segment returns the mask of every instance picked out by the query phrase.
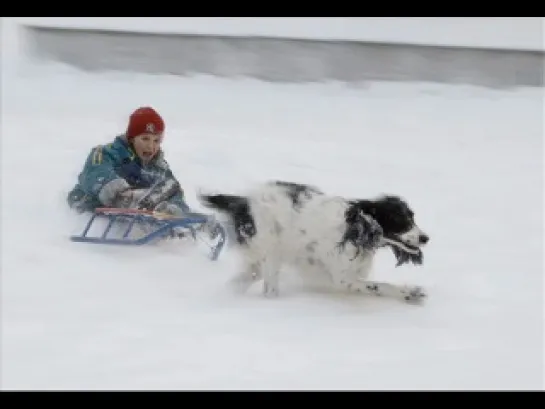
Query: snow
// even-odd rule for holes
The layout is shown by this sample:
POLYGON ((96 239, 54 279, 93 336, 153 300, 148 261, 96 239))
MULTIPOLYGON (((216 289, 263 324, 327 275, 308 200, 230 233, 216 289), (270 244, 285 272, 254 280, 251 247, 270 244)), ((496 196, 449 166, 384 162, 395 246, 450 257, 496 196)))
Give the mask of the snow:
POLYGON ((337 83, 297 85, 270 84, 246 79, 228 80, 202 76, 186 78, 118 73, 86 74, 59 65, 34 65, 17 56, 16 42, 4 24, 2 35, 1 263, 1 389, 543 389, 543 91, 536 89, 505 91, 423 84, 374 84, 354 89, 337 83), (258 286, 243 297, 229 294, 225 284, 237 269, 237 254, 228 247, 217 262, 208 261, 203 248, 176 242, 141 248, 118 248, 69 242, 68 235, 81 231, 86 219, 67 210, 65 199, 91 146, 105 142, 123 129, 128 112, 142 104, 154 105, 167 120, 166 152, 168 160, 184 186, 191 205, 200 209, 194 199, 197 187, 238 192, 252 183, 275 177, 314 183, 333 193, 366 197, 387 191, 405 196, 414 208, 418 222, 431 236, 424 265, 395 268, 393 255, 384 251, 377 262, 375 279, 424 285, 431 297, 418 307, 391 300, 342 295, 302 288, 295 282, 283 282, 280 299, 262 299, 258 286))

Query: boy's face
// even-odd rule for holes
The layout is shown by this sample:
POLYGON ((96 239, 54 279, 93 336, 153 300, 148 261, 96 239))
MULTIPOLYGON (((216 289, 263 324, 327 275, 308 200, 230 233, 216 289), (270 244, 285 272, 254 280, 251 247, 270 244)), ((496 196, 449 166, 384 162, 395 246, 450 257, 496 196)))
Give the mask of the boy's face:
POLYGON ((152 160, 159 151, 162 140, 162 136, 158 135, 150 134, 143 134, 133 138, 132 143, 135 151, 139 158, 145 163, 147 163, 152 160))

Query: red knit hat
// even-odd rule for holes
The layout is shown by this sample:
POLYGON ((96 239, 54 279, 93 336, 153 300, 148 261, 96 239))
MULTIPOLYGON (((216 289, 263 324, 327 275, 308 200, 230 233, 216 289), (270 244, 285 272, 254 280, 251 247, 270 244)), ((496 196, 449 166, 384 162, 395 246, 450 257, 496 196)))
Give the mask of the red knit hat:
POLYGON ((126 136, 128 140, 144 133, 153 134, 162 136, 165 126, 163 119, 152 107, 140 107, 133 112, 130 117, 126 133, 126 136))

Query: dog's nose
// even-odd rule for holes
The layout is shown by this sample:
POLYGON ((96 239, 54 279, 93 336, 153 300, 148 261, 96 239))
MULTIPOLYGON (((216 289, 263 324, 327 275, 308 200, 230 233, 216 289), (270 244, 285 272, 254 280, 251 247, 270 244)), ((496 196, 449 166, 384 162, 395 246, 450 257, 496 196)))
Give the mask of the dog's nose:
POLYGON ((429 237, 426 235, 424 234, 419 236, 419 240, 420 244, 425 244, 429 241, 429 237))

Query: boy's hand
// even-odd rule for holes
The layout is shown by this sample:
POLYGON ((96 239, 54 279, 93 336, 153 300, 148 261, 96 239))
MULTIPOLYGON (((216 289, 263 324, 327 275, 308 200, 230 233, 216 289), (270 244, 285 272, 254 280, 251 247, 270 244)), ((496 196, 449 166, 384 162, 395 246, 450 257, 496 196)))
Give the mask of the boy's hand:
POLYGON ((174 216, 178 217, 182 217, 183 216, 185 212, 179 207, 174 204, 165 201, 160 203, 152 210, 154 210, 161 213, 165 213, 174 216))
POLYGON ((156 184, 141 197, 138 204, 138 209, 153 210, 160 203, 166 200, 179 193, 183 194, 183 191, 178 181, 174 179, 170 178, 171 179, 166 179, 156 184))
POLYGON ((117 195, 114 203, 114 207, 125 208, 132 208, 136 207, 137 203, 138 203, 141 197, 145 195, 146 191, 145 189, 127 189, 117 195))

